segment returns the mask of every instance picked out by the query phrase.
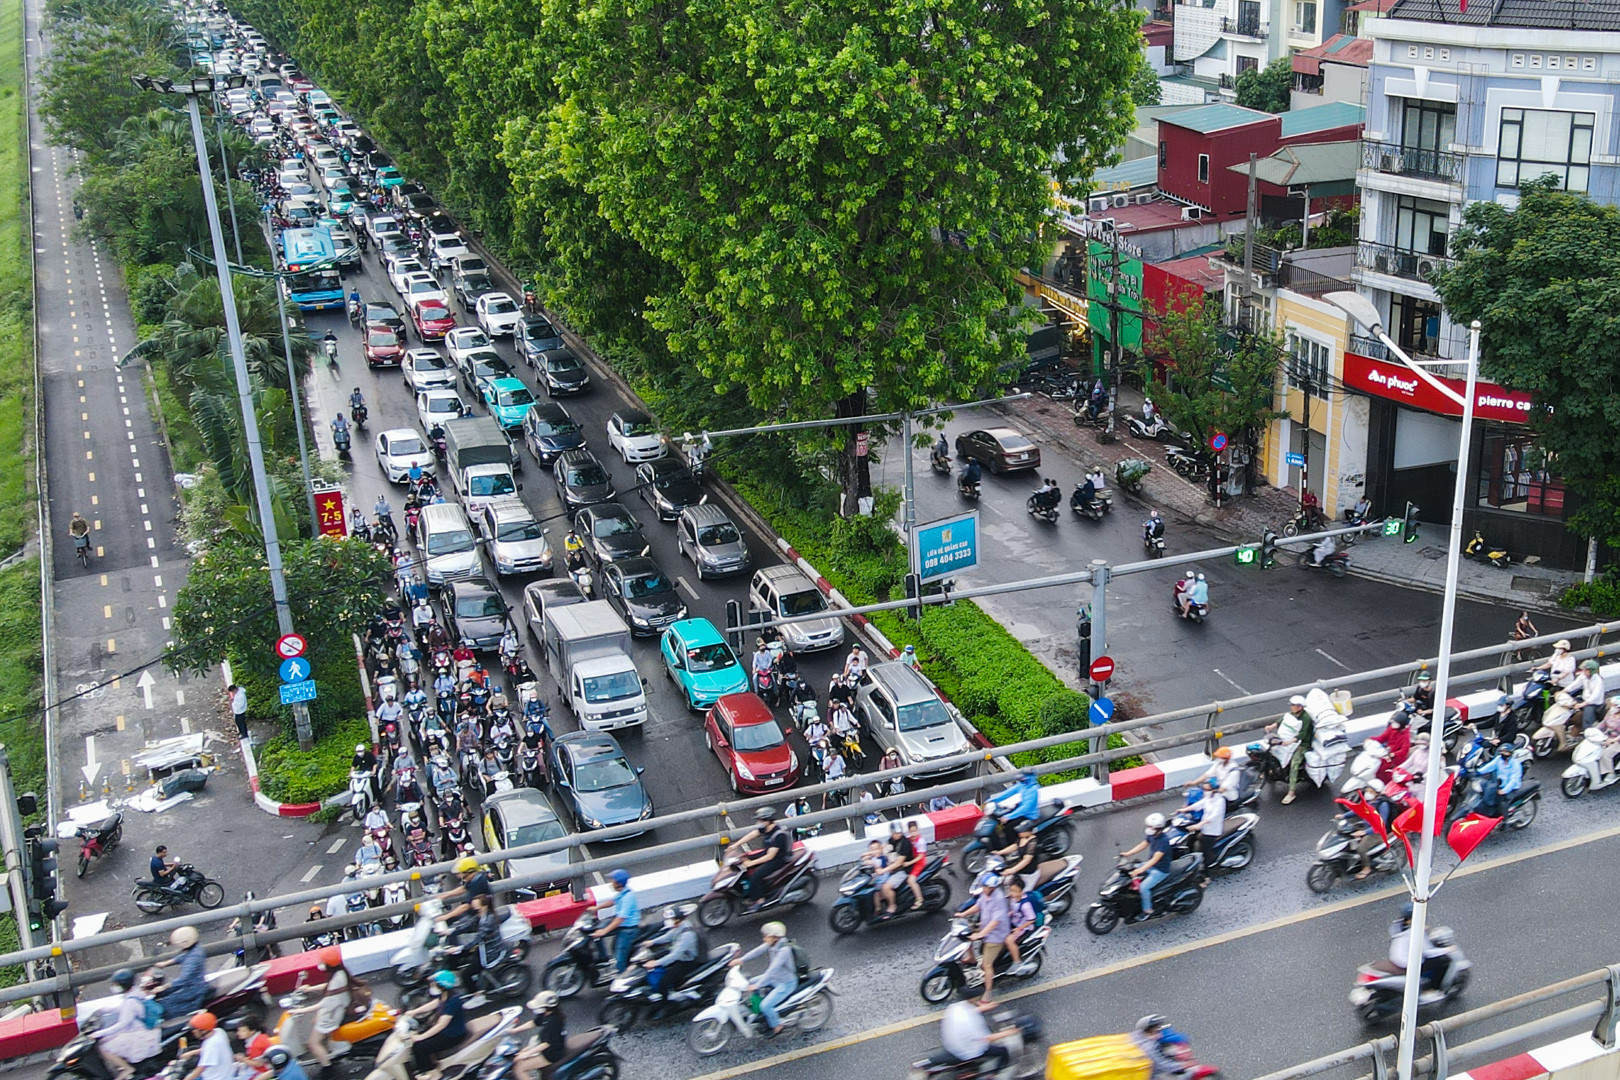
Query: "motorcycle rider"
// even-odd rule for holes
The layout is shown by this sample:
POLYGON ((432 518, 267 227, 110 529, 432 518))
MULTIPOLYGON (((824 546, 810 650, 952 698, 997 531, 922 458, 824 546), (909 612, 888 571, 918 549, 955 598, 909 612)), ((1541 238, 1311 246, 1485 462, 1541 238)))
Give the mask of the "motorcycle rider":
POLYGON ((411 1074, 420 1080, 435 1080, 439 1076, 435 1055, 452 1049, 467 1038, 467 1024, 464 1000, 456 991, 457 979, 453 971, 441 970, 434 974, 427 985, 431 997, 426 1003, 404 1014, 415 1017, 432 1016, 432 1021, 411 1037, 414 1069, 411 1074))
POLYGON ((465 896, 467 901, 447 912, 443 918, 448 922, 454 922, 471 910, 471 900, 478 896, 493 897, 489 872, 479 865, 475 858, 466 855, 457 862, 453 871, 461 879, 462 885, 441 895, 441 904, 465 896))
POLYGON ((548 1078, 554 1065, 564 1057, 566 1042, 565 1018, 559 1007, 559 996, 552 991, 542 990, 529 999, 527 1006, 533 1015, 533 1019, 513 1029, 513 1034, 532 1029, 534 1033, 529 1042, 513 1059, 513 1070, 516 1080, 537 1080, 541 1075, 548 1078))
POLYGON ((397 533, 392 517, 392 508, 384 494, 379 494, 373 509, 376 522, 381 525, 385 523, 387 530, 391 533, 397 533))
POLYGON ((478 773, 481 778, 486 798, 496 793, 499 777, 506 771, 496 756, 496 749, 491 746, 486 748, 478 766, 478 773))
POLYGON ((950 459, 950 448, 945 434, 941 432, 938 439, 931 451, 931 464, 936 466, 943 465, 948 466, 950 459))
POLYGON ((1173 586, 1173 598, 1180 611, 1182 617, 1186 616, 1188 608, 1188 594, 1196 578, 1196 571, 1189 569, 1183 577, 1175 580, 1173 586))
POLYGON ((1306 699, 1300 695, 1294 695, 1290 700, 1289 707, 1277 723, 1268 725, 1265 730, 1277 734, 1284 749, 1292 743, 1293 748, 1288 767, 1289 788, 1280 803, 1287 805, 1295 801, 1299 776, 1304 767, 1305 755, 1314 738, 1314 721, 1305 710, 1306 699))
POLYGON ((699 966, 704 955, 701 938, 693 916, 697 909, 693 903, 666 906, 663 913, 663 931, 646 941, 649 947, 668 946, 662 954, 642 964, 648 971, 647 980, 651 1000, 661 1000, 665 989, 672 991, 680 987, 699 966))
POLYGON ((151 878, 155 884, 161 887, 172 885, 179 864, 177 859, 170 859, 166 858, 168 850, 166 845, 158 844, 154 850, 154 854, 149 861, 149 871, 151 878))
POLYGON ((996 814, 1009 821, 1028 820, 1036 822, 1039 818, 1039 780, 1031 769, 1022 769, 1018 773, 1014 784, 990 800, 985 807, 985 812, 996 814))
POLYGON ((1312 548, 1310 559, 1310 564, 1315 567, 1321 567, 1329 557, 1337 552, 1337 541, 1335 536, 1324 536, 1312 548))
POLYGON ((612 914, 606 923, 591 936, 599 939, 613 935, 615 971, 621 973, 626 970, 640 924, 640 903, 635 891, 629 887, 630 875, 627 870, 618 867, 608 876, 617 893, 611 907, 612 914))
POLYGON ((263 1060, 276 1080, 308 1080, 306 1072, 289 1050, 279 1045, 271 1046, 265 1053, 263 1060))
MULTIPOLYGON (((351 772, 363 772, 367 777, 373 807, 381 801, 381 791, 377 774, 379 763, 377 756, 367 743, 357 743, 351 762, 351 772)), ((380 707, 378 713, 379 723, 383 723, 380 707)), ((398 704, 391 702, 395 709, 399 708, 398 704)))
POLYGON ((756 693, 762 693, 761 678, 769 678, 773 665, 772 655, 764 638, 760 638, 757 642, 756 649, 750 660, 754 686, 756 693))
POLYGON ((351 322, 358 326, 363 313, 363 306, 360 294, 357 289, 351 289, 348 298, 348 307, 351 322))
POLYGON ((1147 852, 1150 856, 1131 870, 1131 876, 1140 882, 1139 889, 1142 911, 1133 921, 1143 921, 1152 915, 1152 888, 1167 876, 1172 857, 1171 844, 1165 830, 1166 820, 1162 814, 1152 813, 1145 818, 1144 839, 1136 845, 1120 853, 1122 858, 1129 858, 1147 852))
POLYGON ((988 1069, 981 1068, 980 1074, 996 1075, 1010 1063, 1010 1051, 1003 1041, 1018 1032, 1017 1027, 992 1032, 983 1016, 983 1007, 967 1000, 952 1002, 941 1019, 941 1047, 963 1064, 984 1060, 988 1069))
POLYGON ((759 1005, 759 1012, 766 1025, 769 1037, 774 1037, 781 1032, 784 1023, 776 1008, 798 989, 798 976, 791 943, 786 939, 786 927, 780 922, 772 921, 761 927, 762 944, 732 960, 729 966, 736 967, 762 955, 768 957, 768 965, 765 972, 749 983, 747 990, 767 989, 759 1005))
POLYGON ((977 489, 982 479, 982 469, 976 458, 969 457, 961 470, 959 478, 959 489, 965 491, 977 489))
POLYGON ((181 926, 169 935, 169 945, 181 950, 179 954, 156 965, 156 968, 175 966, 177 972, 170 984, 156 995, 163 1008, 165 1020, 187 1015, 200 1009, 209 998, 211 991, 206 978, 206 958, 200 944, 198 931, 194 927, 181 926))
POLYGON ((1077 487, 1070 500, 1070 509, 1091 510, 1095 504, 1097 487, 1092 476, 1089 472, 1077 487))
POLYGON ((335 364, 337 356, 338 344, 335 334, 329 329, 325 334, 323 340, 323 346, 329 361, 335 364))
POLYGON ((1480 794, 1479 812, 1489 817, 1503 817, 1512 795, 1521 787, 1523 780, 1523 765, 1514 757, 1515 747, 1513 743, 1502 743, 1497 749, 1497 756, 1480 768, 1477 774, 1485 783, 1480 794))
POLYGON ((1180 1074, 1185 1070, 1165 1053, 1162 1043, 1168 1020, 1160 1014, 1150 1014, 1139 1019, 1136 1023, 1132 1038, 1138 1047, 1149 1059, 1151 1067, 1149 1080, 1180 1074))
POLYGON ((330 1048, 326 1043, 343 1023, 351 998, 351 978, 343 964, 340 947, 333 945, 321 949, 317 956, 317 969, 326 977, 309 988, 320 992, 317 1001, 294 1011, 305 1013, 315 1013, 315 1017, 307 1045, 310 1053, 320 1065, 322 1080, 328 1080, 333 1074, 330 1048))
POLYGON ((1561 639, 1555 643, 1552 656, 1531 668, 1532 672, 1539 670, 1547 670, 1551 677, 1552 686, 1556 689, 1564 689, 1575 675, 1576 665, 1574 658, 1570 655, 1571 643, 1568 639, 1561 639))
POLYGON ((1156 409, 1151 398, 1144 397, 1142 408, 1142 418, 1145 425, 1152 427, 1156 413, 1156 409))
POLYGON ((1164 523, 1158 511, 1155 509, 1150 511, 1148 518, 1143 523, 1143 535, 1145 541, 1162 539, 1164 534, 1164 523))
POLYGON ((1061 502, 1061 488, 1053 478, 1047 477, 1040 488, 1036 489, 1034 493, 1035 506, 1040 509, 1050 509, 1056 507, 1061 502))
POLYGON ((1381 744, 1388 750, 1388 754, 1378 768, 1376 776, 1382 782, 1387 783, 1391 780, 1395 767, 1406 760, 1411 750, 1410 715, 1416 708, 1408 701, 1391 716, 1384 731, 1367 740, 1381 744))
POLYGON ((189 1027, 202 1039, 196 1066, 184 1075, 184 1080, 234 1080, 237 1068, 229 1036, 223 1028, 218 1025, 218 1019, 212 1012, 198 1011, 190 1018, 189 1027))
POLYGON ((1598 661, 1592 658, 1581 662, 1578 673, 1564 688, 1580 707, 1577 727, 1583 729, 1596 723, 1604 706, 1605 688, 1598 661))
POLYGON ((766 878, 791 861, 792 838, 776 824, 776 811, 770 807, 761 807, 755 812, 756 827, 738 840, 746 854, 740 865, 746 870, 742 883, 742 894, 753 899, 748 911, 756 910, 762 905, 766 878), (747 846, 756 839, 762 842, 760 847, 750 851, 747 846))
POLYGON ((1181 594, 1182 616, 1188 618, 1194 606, 1207 607, 1208 601, 1208 586, 1205 577, 1202 573, 1196 573, 1189 571, 1188 576, 1191 580, 1181 594))
POLYGON ((342 444, 352 441, 346 417, 340 412, 334 418, 331 423, 335 445, 341 448, 342 444))
MULTIPOLYGON (((1388 963, 1398 974, 1407 971, 1411 937, 1411 925, 1413 910, 1412 902, 1405 902, 1402 907, 1400 916, 1389 926, 1390 941, 1388 953, 1388 963)), ((1422 950, 1422 965, 1419 982, 1423 986, 1433 986, 1436 978, 1443 971, 1446 950, 1435 945, 1426 932, 1422 950)))
POLYGON ((1195 849, 1203 855, 1205 875, 1200 884, 1206 887, 1210 881, 1208 873, 1215 846, 1223 834, 1227 809, 1227 799, 1220 787, 1220 782, 1213 778, 1207 778, 1202 783, 1201 797, 1187 808, 1198 816, 1196 828, 1193 834, 1195 849))
POLYGON ((131 1080, 135 1073, 134 1063, 154 1057, 161 1048, 161 1026, 148 1027, 145 1022, 146 995, 135 987, 135 973, 127 968, 116 972, 108 982, 119 996, 115 1005, 103 1011, 116 1017, 113 1021, 97 1030, 95 1034, 102 1057, 112 1070, 114 1080, 131 1080))

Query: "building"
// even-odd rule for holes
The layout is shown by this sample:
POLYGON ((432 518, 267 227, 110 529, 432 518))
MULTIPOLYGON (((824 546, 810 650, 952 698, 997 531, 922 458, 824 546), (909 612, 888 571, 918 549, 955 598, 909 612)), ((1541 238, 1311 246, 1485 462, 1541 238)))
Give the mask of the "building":
POLYGON ((1214 79, 1229 99, 1237 77, 1246 71, 1262 68, 1295 50, 1314 48, 1339 29, 1344 8, 1343 0, 1198 0, 1174 4, 1172 60, 1188 67, 1192 76, 1214 79))
MULTIPOLYGON (((1466 353, 1466 333, 1445 314, 1427 275, 1445 262, 1465 205, 1484 199, 1512 207, 1519 183, 1551 173, 1566 188, 1611 204, 1620 191, 1620 0, 1553 4, 1530 0, 1496 0, 1459 7, 1458 0, 1398 0, 1363 29, 1374 45, 1368 73, 1367 122, 1361 170, 1362 214, 1354 282, 1381 314, 1387 334, 1412 356, 1460 360, 1466 353)), ((1382 345, 1357 333, 1346 361, 1345 386, 1369 396, 1368 492, 1379 512, 1398 512, 1411 500, 1429 522, 1449 521, 1458 414, 1444 398, 1388 369, 1382 345)), ((1584 566, 1586 544, 1563 525, 1568 509, 1558 479, 1534 468, 1534 441, 1523 425, 1527 399, 1503 387, 1485 387, 1470 469, 1480 482, 1463 524, 1512 550, 1537 553, 1552 567, 1584 566)))
POLYGON ((1365 98, 1368 69, 1374 45, 1370 39, 1337 33, 1317 48, 1296 52, 1291 60, 1294 78, 1291 94, 1291 109, 1306 109, 1329 102, 1339 102, 1360 105, 1365 98))

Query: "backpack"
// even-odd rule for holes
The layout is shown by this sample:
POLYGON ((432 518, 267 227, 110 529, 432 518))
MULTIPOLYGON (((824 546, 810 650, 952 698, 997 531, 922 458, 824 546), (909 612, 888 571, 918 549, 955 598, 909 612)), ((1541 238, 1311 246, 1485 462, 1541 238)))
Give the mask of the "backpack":
POLYGON ((1044 898, 1039 891, 1027 891, 1024 899, 1031 904, 1035 917, 1031 929, 1038 929, 1046 924, 1046 907, 1044 898))
POLYGON ((809 978, 813 971, 807 952, 795 942, 790 940, 786 943, 791 951, 797 978, 802 985, 809 978))
POLYGON ((162 1003, 153 998, 147 998, 143 1003, 143 1011, 142 1020, 145 1028, 149 1030, 159 1028, 164 1017, 164 1008, 162 1003))

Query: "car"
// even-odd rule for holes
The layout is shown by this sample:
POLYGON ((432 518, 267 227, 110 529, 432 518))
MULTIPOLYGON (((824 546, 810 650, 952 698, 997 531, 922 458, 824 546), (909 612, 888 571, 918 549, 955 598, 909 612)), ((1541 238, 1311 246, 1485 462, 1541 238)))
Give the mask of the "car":
POLYGON ((408 306, 434 300, 442 306, 448 307, 448 295, 431 273, 423 271, 410 273, 405 278, 406 289, 402 290, 402 295, 408 306))
POLYGON ((426 189, 421 183, 414 181, 409 181, 395 188, 388 193, 388 200, 396 209, 405 210, 409 208, 409 202, 414 196, 426 195, 426 189))
POLYGON ((346 216, 352 212, 355 204, 353 194, 346 184, 333 184, 328 189, 326 201, 327 211, 331 214, 339 216, 346 216))
POLYGON ((431 448, 415 430, 408 428, 396 428, 379 432, 374 439, 374 448, 379 464, 387 479, 393 483, 402 483, 408 478, 411 467, 416 466, 429 473, 434 470, 434 457, 431 448))
POLYGON ((554 579, 531 582, 524 587, 524 608, 530 632, 537 643, 544 643, 544 612, 550 608, 588 602, 588 598, 573 579, 564 575, 554 579))
POLYGON ((384 237, 388 235, 403 235, 398 219, 390 215, 372 215, 367 217, 366 228, 372 239, 380 248, 384 237))
MULTIPOLYGON (((918 671, 900 660, 873 665, 867 669, 857 693, 856 709, 871 734, 873 743, 884 751, 895 750, 905 765, 917 765, 970 752, 972 747, 949 707, 939 696, 930 682, 918 671)), ((968 765, 959 764, 924 775, 936 775, 964 770, 968 765)))
POLYGON ((598 583, 599 595, 616 610, 629 626, 633 637, 650 636, 675 622, 687 618, 687 608, 676 589, 676 584, 650 557, 636 556, 608 563, 601 570, 598 583))
POLYGON ((391 302, 371 300, 363 303, 363 324, 367 330, 375 326, 387 328, 403 339, 405 332, 405 322, 391 302))
MULTIPOLYGON (((424 191, 416 191, 408 194, 402 199, 396 197, 396 203, 403 210, 418 217, 424 217, 436 211, 438 207, 434 199, 424 191)), ((395 189, 396 194, 403 189, 395 189)), ((408 188, 412 185, 404 185, 408 188)))
POLYGON ((584 447, 585 443, 582 430, 562 406, 554 402, 536 402, 523 417, 522 438, 529 450, 541 464, 550 465, 562 453, 584 447))
POLYGON ((608 444, 619 452, 624 461, 629 464, 647 461, 662 457, 668 453, 668 439, 660 434, 654 421, 646 413, 633 409, 618 409, 611 414, 606 424, 608 444))
POLYGON ((446 335, 445 344, 450 360, 460 368, 463 359, 467 354, 480 350, 492 349, 492 342, 479 326, 458 326, 446 335))
POLYGON ((518 304, 509 294, 502 292, 491 292, 478 297, 475 306, 476 320, 491 338, 512 336, 522 319, 522 313, 518 304))
POLYGON ((437 387, 453 388, 455 384, 455 372, 444 357, 435 350, 426 348, 407 349, 401 365, 404 380, 414 393, 437 387))
POLYGON ((402 337, 390 328, 379 325, 370 325, 364 331, 363 350, 367 363, 371 368, 386 367, 400 367, 403 358, 404 346, 402 337))
POLYGON ((583 393, 590 388, 590 377, 583 363, 569 348, 561 348, 543 353, 535 365, 547 394, 553 397, 583 393))
POLYGON ((660 639, 660 654, 668 675, 681 691, 689 708, 696 712, 709 707, 724 695, 746 692, 749 688, 749 673, 713 624, 708 619, 696 618, 677 621, 665 629, 660 639))
POLYGON ((583 542, 586 555, 600 566, 621 559, 647 555, 650 547, 636 518, 621 503, 606 501, 591 504, 579 510, 574 519, 575 530, 583 542))
POLYGON ((692 561, 699 580, 743 571, 750 565, 751 557, 740 530, 727 512, 715 504, 703 504, 682 510, 676 521, 677 547, 681 554, 692 561))
POLYGON ((435 388, 419 392, 416 397, 418 415, 423 430, 431 435, 434 429, 447 420, 461 417, 470 410, 454 388, 435 388))
MULTIPOLYGON (((564 838, 567 834, 555 811, 542 793, 531 788, 517 787, 512 790, 497 792, 484 800, 481 810, 484 842, 489 851, 496 852, 564 838)), ((539 878, 542 884, 531 886, 538 895, 550 895, 567 889, 571 858, 570 849, 566 847, 547 854, 500 860, 491 865, 499 877, 539 878)))
POLYGON ((1039 448, 1025 436, 1011 428, 998 427, 970 431, 956 437, 955 444, 958 459, 975 458, 991 472, 999 474, 1040 468, 1041 454, 1039 448))
POLYGON ((532 392, 516 377, 486 379, 480 385, 481 394, 485 405, 500 424, 510 432, 520 427, 528 411, 535 401, 532 392))
POLYGON ((488 274, 492 272, 491 268, 481 256, 474 254, 466 254, 454 260, 453 272, 468 273, 481 273, 488 274))
POLYGON ((536 366, 540 357, 546 352, 562 348, 564 343, 560 333, 549 320, 542 316, 531 315, 524 317, 519 324, 514 336, 521 354, 531 367, 536 366))
POLYGON ((705 503, 708 497, 687 466, 675 456, 669 456, 639 465, 635 473, 638 487, 643 498, 654 510, 659 521, 675 521, 683 509, 705 503))
POLYGON ((317 164, 318 178, 323 186, 330 191, 330 186, 335 182, 341 182, 347 188, 347 173, 340 164, 321 165, 317 164))
POLYGON ((434 234, 428 243, 428 257, 430 265, 436 269, 448 267, 454 259, 471 252, 465 240, 457 233, 434 234))
MULTIPOLYGON (((773 618, 813 615, 828 611, 827 600, 815 583, 795 566, 777 565, 757 570, 751 581, 748 596, 749 610, 773 618)), ((842 624, 835 616, 779 625, 785 647, 795 653, 834 648, 842 644, 844 639, 842 624)))
POLYGON ((432 300, 423 300, 414 304, 411 308, 413 324, 421 341, 443 340, 448 331, 455 328, 455 318, 443 302, 432 300))
POLYGON ((616 739, 608 732, 575 731, 557 737, 551 742, 549 776, 578 832, 649 820, 654 815, 654 806, 641 780, 642 768, 632 767, 616 739))
POLYGON ((524 573, 550 574, 552 569, 553 556, 546 538, 547 531, 536 520, 533 513, 521 499, 514 496, 491 500, 471 516, 499 576, 524 573))
POLYGON ((374 180, 376 186, 386 189, 399 186, 405 182, 403 176, 395 166, 385 165, 376 170, 374 180))
POLYGON ((553 475, 561 497, 568 508, 572 509, 610 500, 615 497, 614 485, 606 470, 590 451, 584 449, 562 453, 553 464, 553 475))
POLYGON ((759 794, 793 787, 800 778, 800 762, 768 705, 754 693, 745 692, 723 696, 707 712, 704 723, 705 744, 713 751, 728 774, 733 791, 739 794, 759 794))
POLYGON ((463 360, 462 371, 463 381, 474 394, 481 399, 485 397, 483 389, 484 383, 494 380, 510 378, 515 379, 515 372, 505 359, 491 349, 484 349, 466 355, 463 360))
POLYGON ((449 635, 453 641, 470 640, 474 649, 495 649, 509 625, 508 608, 502 595, 488 580, 481 577, 472 577, 450 583, 445 592, 444 601, 449 635))
POLYGON ((451 274, 451 288, 464 311, 471 312, 479 297, 495 291, 495 286, 487 271, 482 270, 464 271, 457 267, 451 274))
POLYGON ((403 296, 408 292, 408 275, 418 273, 427 273, 427 267, 413 254, 403 254, 388 257, 384 261, 389 280, 395 291, 403 296))
POLYGON ((426 582, 431 587, 442 587, 448 582, 476 577, 481 573, 481 559, 473 531, 460 506, 450 501, 425 505, 418 516, 415 528, 415 545, 426 582))

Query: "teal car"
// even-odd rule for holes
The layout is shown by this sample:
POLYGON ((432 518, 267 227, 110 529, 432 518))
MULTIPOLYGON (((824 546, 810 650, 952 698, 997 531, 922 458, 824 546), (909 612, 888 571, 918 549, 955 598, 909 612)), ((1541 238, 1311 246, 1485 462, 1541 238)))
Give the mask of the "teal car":
POLYGON ((664 631, 660 640, 660 651, 667 673, 681 690, 690 708, 696 711, 711 707, 721 696, 748 691, 749 687, 747 671, 710 620, 698 618, 676 621, 664 631))
POLYGON ((327 210, 334 216, 345 217, 353 211, 355 203, 352 190, 346 182, 339 180, 331 183, 327 189, 327 210))
POLYGON ((386 189, 399 186, 404 183, 404 178, 395 166, 384 166, 376 171, 375 182, 378 186, 386 189))
POLYGON ((480 388, 485 404, 503 428, 510 430, 520 428, 535 400, 531 392, 519 379, 507 377, 480 382, 480 388))

